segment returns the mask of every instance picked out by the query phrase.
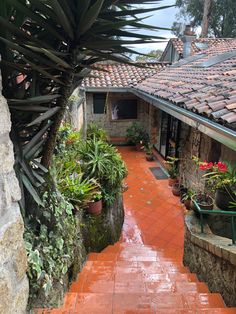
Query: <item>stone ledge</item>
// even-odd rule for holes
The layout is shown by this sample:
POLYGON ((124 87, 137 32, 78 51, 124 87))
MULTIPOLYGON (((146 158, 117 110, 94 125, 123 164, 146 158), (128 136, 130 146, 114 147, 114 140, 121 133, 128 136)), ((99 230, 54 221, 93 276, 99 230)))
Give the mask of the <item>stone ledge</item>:
POLYGON ((200 224, 199 220, 193 212, 189 212, 185 217, 186 237, 190 239, 191 242, 205 250, 227 261, 236 266, 236 246, 232 246, 232 240, 219 236, 213 234, 207 224, 204 225, 204 234, 201 233, 200 224))
POLYGON ((204 225, 205 234, 201 234, 200 226, 200 222, 193 212, 189 212, 185 218, 185 229, 184 252, 184 265, 189 267, 190 271, 196 273, 198 276, 199 280, 206 282, 211 292, 215 292, 221 294, 227 306, 236 307, 236 246, 229 246, 232 242, 230 239, 221 237, 213 234, 207 224, 204 225))

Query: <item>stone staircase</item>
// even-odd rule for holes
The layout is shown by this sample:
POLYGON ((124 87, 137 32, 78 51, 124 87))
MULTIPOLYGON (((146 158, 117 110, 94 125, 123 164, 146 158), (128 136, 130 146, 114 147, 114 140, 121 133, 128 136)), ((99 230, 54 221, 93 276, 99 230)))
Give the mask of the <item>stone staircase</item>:
POLYGON ((208 314, 236 313, 236 308, 227 308, 220 294, 214 293, 210 293, 205 283, 199 282, 195 274, 190 273, 189 269, 182 264, 182 250, 161 249, 141 244, 119 242, 113 246, 109 246, 100 253, 93 253, 89 254, 87 262, 78 277, 77 281, 72 284, 70 290, 66 295, 64 305, 60 309, 42 310, 37 310, 36 314, 124 314, 167 314, 200 313, 208 314))

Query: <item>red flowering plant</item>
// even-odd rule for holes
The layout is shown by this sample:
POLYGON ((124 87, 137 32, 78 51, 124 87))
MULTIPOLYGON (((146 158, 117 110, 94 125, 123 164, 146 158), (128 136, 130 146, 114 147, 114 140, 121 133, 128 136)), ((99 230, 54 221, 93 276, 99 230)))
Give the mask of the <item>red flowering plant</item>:
POLYGON ((218 189, 225 190, 230 193, 235 189, 236 183, 236 167, 232 167, 229 163, 219 161, 214 163, 212 162, 203 161, 205 162, 199 162, 199 169, 207 172, 203 174, 203 178, 205 178, 207 182, 209 187, 214 191, 218 189))

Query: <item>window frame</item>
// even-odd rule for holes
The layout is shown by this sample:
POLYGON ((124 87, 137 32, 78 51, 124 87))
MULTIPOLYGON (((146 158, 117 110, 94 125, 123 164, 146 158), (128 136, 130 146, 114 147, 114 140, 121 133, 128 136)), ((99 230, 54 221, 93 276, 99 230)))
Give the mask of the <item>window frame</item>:
POLYGON ((106 109, 107 97, 107 93, 105 92, 96 92, 98 93, 93 93, 93 102, 92 111, 93 115, 106 115, 106 109), (95 104, 94 100, 96 95, 104 95, 105 97, 104 109, 103 112, 95 112, 95 104))

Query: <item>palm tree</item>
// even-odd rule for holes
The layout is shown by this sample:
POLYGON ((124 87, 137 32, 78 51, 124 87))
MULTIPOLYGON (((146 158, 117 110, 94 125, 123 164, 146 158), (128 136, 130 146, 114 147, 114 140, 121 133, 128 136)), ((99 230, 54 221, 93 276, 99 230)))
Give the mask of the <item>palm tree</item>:
POLYGON ((99 68, 96 63, 106 59, 122 62, 130 62, 125 55, 134 52, 128 45, 133 44, 148 43, 161 38, 157 36, 141 35, 140 29, 156 30, 160 28, 144 24, 139 15, 167 7, 156 7, 160 0, 8 0, 0 0, 0 41, 1 67, 3 79, 3 92, 8 101, 13 123, 12 134, 16 156, 16 169, 21 187, 30 192, 36 202, 41 203, 36 190, 44 181, 44 175, 50 165, 55 146, 57 133, 65 112, 68 100, 73 91, 89 73, 93 66, 99 68), (147 8, 144 4, 153 4, 153 8, 147 8))

